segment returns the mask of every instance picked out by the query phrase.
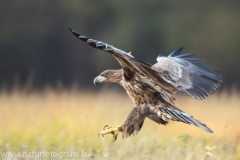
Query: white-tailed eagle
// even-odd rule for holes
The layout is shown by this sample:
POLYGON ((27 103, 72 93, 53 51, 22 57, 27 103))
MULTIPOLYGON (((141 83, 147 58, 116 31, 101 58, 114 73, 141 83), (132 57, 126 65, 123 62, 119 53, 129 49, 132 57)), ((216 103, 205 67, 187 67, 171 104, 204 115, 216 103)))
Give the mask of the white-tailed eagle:
POLYGON ((106 70, 94 79, 94 84, 105 82, 111 82, 119 84, 124 88, 134 104, 133 108, 122 125, 118 126, 108 125, 104 126, 103 130, 98 134, 103 136, 107 134, 113 134, 113 141, 117 141, 118 132, 122 132, 122 137, 125 138, 135 134, 141 129, 145 118, 148 118, 159 124, 167 125, 171 121, 179 121, 188 124, 192 124, 203 129, 208 132, 212 133, 214 132, 203 123, 181 110, 174 106, 174 99, 173 95, 178 91, 182 91, 191 97, 197 99, 205 99, 208 95, 213 93, 219 88, 222 81, 222 75, 213 70, 202 61, 198 59, 194 58, 194 54, 192 53, 183 54, 179 55, 183 48, 183 46, 172 52, 168 57, 162 56, 157 57, 157 63, 153 65, 145 63, 134 58, 131 54, 116 48, 111 45, 84 36, 70 29, 71 32, 79 39, 87 43, 93 47, 107 52, 114 56, 122 68, 118 70, 106 70))

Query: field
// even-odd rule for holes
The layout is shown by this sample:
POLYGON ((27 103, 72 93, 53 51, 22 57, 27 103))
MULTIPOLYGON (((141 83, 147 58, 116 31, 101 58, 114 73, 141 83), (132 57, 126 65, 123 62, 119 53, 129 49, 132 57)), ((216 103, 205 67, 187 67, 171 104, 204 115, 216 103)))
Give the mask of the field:
POLYGON ((28 153, 30 154, 21 159, 66 159, 59 154, 65 152, 71 153, 80 153, 79 157, 70 155, 67 159, 138 159, 146 159, 153 160, 157 159, 168 160, 180 159, 178 160, 206 159, 231 160, 240 159, 240 95, 237 91, 215 93, 203 101, 191 99, 187 96, 179 95, 175 104, 184 111, 205 123, 215 132, 210 134, 196 127, 176 122, 164 127, 146 119, 142 129, 138 134, 127 139, 122 139, 120 134, 117 142, 111 142, 111 135, 106 135, 104 138, 96 136, 105 124, 121 125, 133 106, 127 95, 113 90, 103 90, 97 93, 90 91, 68 90, 61 89, 57 91, 50 88, 46 88, 40 92, 26 92, 16 89, 11 92, 1 91, 0 96, 0 159, 20 159, 20 156, 10 157, 4 157, 3 153, 28 153), (52 152, 56 154, 49 157, 43 157, 33 158, 29 152, 52 152))

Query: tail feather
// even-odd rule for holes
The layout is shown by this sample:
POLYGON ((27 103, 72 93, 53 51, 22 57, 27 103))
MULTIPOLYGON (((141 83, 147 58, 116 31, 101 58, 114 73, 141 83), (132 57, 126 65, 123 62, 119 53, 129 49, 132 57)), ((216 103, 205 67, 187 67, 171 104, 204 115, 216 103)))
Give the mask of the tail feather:
POLYGON ((166 114, 165 119, 176 121, 178 121, 188 124, 192 124, 200 128, 201 128, 207 132, 212 133, 214 132, 209 128, 208 129, 207 125, 196 119, 192 116, 182 111, 177 109, 176 107, 176 109, 166 108, 161 108, 159 109, 164 116, 165 113, 165 116, 166 114), (170 117, 172 118, 169 118, 170 117))

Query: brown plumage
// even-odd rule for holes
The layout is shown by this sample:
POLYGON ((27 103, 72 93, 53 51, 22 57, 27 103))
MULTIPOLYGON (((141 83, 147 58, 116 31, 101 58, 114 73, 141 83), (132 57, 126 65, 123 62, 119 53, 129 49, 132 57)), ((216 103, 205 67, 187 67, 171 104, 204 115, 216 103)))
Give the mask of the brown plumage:
MULTIPOLYGON (((122 69, 116 70, 107 70, 103 72, 97 77, 94 80, 94 84, 105 82, 110 82, 120 84, 126 91, 130 98, 134 103, 134 107, 122 125, 116 129, 122 133, 123 138, 127 137, 138 132, 142 127, 145 118, 148 118, 159 124, 167 125, 171 121, 178 121, 189 124, 192 124, 205 130, 212 133, 212 130, 204 124, 186 113, 175 107, 173 101, 175 100, 173 96, 177 91, 181 91, 196 99, 205 99, 208 95, 213 93, 219 88, 222 81, 222 77, 218 72, 214 71, 200 60, 193 58, 194 54, 189 54, 177 55, 181 52, 182 47, 174 51, 167 57, 158 56, 156 64, 152 65, 145 63, 134 58, 132 55, 105 43, 86 37, 70 29, 73 34, 80 39, 86 42, 93 47, 106 51, 113 55, 121 65, 122 69)), ((102 135, 107 134, 105 131, 102 135)))

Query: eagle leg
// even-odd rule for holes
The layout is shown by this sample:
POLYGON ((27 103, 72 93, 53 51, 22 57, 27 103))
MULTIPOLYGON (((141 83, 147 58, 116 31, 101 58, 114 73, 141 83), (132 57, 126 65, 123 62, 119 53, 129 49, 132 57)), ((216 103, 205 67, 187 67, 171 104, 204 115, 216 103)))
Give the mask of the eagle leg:
POLYGON ((113 135, 112 142, 115 142, 117 140, 118 134, 118 128, 119 126, 106 125, 104 126, 102 131, 98 133, 98 138, 100 134, 103 138, 104 136, 104 135, 108 134, 112 134, 113 135))

